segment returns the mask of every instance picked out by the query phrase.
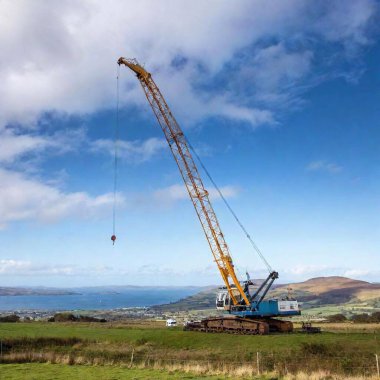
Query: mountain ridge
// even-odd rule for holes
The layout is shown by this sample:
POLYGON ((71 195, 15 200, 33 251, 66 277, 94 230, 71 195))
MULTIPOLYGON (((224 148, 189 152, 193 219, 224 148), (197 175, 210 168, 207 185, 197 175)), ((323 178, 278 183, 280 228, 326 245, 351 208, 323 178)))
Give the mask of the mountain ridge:
POLYGON ((47 295, 51 296, 56 295, 56 296, 67 295, 73 295, 78 293, 68 289, 53 288, 31 287, 0 287, 0 296, 32 296, 47 295))
MULTIPOLYGON (((336 304, 344 304, 358 302, 380 303, 380 284, 367 282, 362 280, 357 280, 341 276, 330 276, 328 277, 315 277, 299 283, 279 284, 274 287, 268 294, 267 298, 281 298, 290 295, 302 303, 303 308, 308 308, 336 304)), ((204 290, 192 296, 187 297, 171 304, 153 306, 155 309, 162 310, 178 311, 199 310, 211 308, 215 308, 215 298, 218 287, 204 290)), ((261 284, 262 280, 252 280, 257 285, 261 284)))

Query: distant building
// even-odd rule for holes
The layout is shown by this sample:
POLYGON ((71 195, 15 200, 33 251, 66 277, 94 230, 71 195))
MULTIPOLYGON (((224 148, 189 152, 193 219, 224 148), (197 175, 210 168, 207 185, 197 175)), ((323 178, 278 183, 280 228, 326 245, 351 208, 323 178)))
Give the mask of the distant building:
POLYGON ((176 326, 177 323, 175 319, 170 318, 166 320, 166 326, 168 327, 172 327, 176 326))

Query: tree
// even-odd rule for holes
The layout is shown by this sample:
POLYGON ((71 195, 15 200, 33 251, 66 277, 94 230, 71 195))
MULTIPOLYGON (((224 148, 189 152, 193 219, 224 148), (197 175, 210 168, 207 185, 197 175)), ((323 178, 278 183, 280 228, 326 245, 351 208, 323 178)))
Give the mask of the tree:
POLYGON ((380 321, 380 313, 379 311, 377 312, 373 312, 371 316, 371 321, 375 323, 379 323, 380 321))
POLYGON ((347 321, 347 317, 346 319, 345 315, 341 314, 333 314, 335 315, 331 315, 327 317, 328 322, 343 322, 347 321))
POLYGON ((351 319, 354 323, 367 323, 371 322, 371 318, 369 314, 364 313, 362 314, 353 315, 351 319))

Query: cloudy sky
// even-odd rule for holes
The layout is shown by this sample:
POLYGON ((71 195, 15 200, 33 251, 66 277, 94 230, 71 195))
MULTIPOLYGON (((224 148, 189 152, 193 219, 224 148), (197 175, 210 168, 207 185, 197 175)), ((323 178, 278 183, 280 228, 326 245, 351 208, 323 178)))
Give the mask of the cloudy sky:
MULTIPOLYGON (((116 229, 118 240, 112 247, 113 151, 116 120, 116 82, 118 57, 137 58, 152 74, 190 141, 272 266, 279 271, 281 281, 297 281, 321 275, 343 275, 380 282, 380 57, 379 2, 369 0, 331 1, 288 0, 224 1, 182 0, 140 1, 0 0, 0 285, 36 285, 59 286, 118 284, 203 285, 221 282, 194 211, 184 191, 179 172, 136 78, 125 66, 120 68, 119 160, 116 229)), ((265 276, 265 268, 214 191, 209 191, 240 275, 248 269, 253 277, 265 276)))

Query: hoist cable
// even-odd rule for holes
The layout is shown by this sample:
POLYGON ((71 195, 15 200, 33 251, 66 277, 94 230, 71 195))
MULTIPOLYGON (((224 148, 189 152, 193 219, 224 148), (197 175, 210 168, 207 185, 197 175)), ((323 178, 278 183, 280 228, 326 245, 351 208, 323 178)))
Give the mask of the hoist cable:
POLYGON ((119 85, 120 67, 121 66, 117 65, 116 88, 116 119, 114 137, 114 172, 113 205, 113 238, 115 235, 116 231, 116 213, 117 195, 118 163, 118 158, 119 124, 119 85))
POLYGON ((247 238, 256 252, 262 260, 270 273, 273 271, 271 267, 258 247, 255 243, 246 229, 228 202, 205 166, 197 153, 189 141, 186 139, 188 144, 198 161, 205 173, 211 182, 221 198, 228 209, 236 221, 247 238))

